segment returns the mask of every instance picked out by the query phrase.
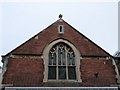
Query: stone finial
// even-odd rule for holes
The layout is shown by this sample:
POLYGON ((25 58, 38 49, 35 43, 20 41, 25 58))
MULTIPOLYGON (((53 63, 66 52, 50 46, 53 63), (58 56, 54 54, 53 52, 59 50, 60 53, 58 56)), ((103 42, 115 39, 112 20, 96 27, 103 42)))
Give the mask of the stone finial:
POLYGON ((59 18, 62 19, 63 15, 61 14, 60 13, 59 18))

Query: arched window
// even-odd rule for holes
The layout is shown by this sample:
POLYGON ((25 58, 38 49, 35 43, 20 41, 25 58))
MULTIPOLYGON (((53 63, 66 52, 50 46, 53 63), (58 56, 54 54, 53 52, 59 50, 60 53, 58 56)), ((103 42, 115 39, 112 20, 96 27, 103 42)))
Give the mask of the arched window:
POLYGON ((80 67, 80 63, 81 57, 79 52, 75 46, 73 44, 66 40, 62 39, 57 39, 59 40, 56 40, 52 42, 47 45, 46 46, 43 51, 43 55, 44 67, 44 73, 43 73, 44 75, 43 82, 56 81, 69 81, 82 82, 81 75, 80 67))
POLYGON ((49 57, 48 72, 48 80, 76 80, 76 67, 75 60, 75 56, 74 52, 71 47, 64 43, 60 42, 59 43, 55 45, 50 49, 49 53, 49 57))

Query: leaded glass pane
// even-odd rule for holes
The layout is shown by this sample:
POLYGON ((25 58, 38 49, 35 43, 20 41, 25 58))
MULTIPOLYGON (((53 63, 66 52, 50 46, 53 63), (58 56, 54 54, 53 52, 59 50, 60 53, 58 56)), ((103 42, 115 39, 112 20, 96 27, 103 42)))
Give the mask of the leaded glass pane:
POLYGON ((52 55, 53 54, 49 53, 49 65, 52 65, 52 55))
POLYGON ((54 53, 53 56, 53 65, 56 65, 56 53, 54 53))
POLYGON ((76 78, 76 76, 75 65, 74 67, 70 67, 69 65, 68 70, 68 79, 73 80, 77 79, 76 78))
POLYGON ((68 52, 67 57, 68 66, 69 65, 75 65, 75 62, 73 52, 68 52))
POLYGON ((73 57, 72 64, 73 65, 75 65, 75 57, 73 57))
POLYGON ((63 47, 62 54, 62 65, 65 65, 66 64, 65 55, 65 49, 63 47))
POLYGON ((58 67, 58 75, 59 79, 66 79, 66 67, 58 67))
POLYGON ((72 63, 72 58, 70 57, 69 61, 69 65, 73 64, 72 63))
POLYGON ((61 65, 61 49, 59 47, 58 52, 58 64, 61 65))
POLYGON ((70 56, 70 65, 72 65, 73 61, 73 55, 71 51, 70 56))
POLYGON ((72 62, 71 61, 70 53, 67 54, 67 59, 68 65, 71 65, 72 62))
POLYGON ((48 73, 48 79, 56 79, 56 66, 49 66, 48 73))

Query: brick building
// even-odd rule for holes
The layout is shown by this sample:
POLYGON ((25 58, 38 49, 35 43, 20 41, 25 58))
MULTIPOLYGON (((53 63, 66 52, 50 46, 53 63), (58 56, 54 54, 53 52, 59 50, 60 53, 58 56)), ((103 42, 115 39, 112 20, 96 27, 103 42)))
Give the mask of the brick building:
POLYGON ((84 35, 78 31, 73 27, 62 19, 62 15, 60 15, 58 20, 52 24, 36 35, 31 38, 27 41, 21 45, 2 57, 3 67, 3 73, 2 84, 5 84, 3 85, 9 84, 13 86, 19 86, 50 87, 70 87, 93 86, 110 86, 117 85, 119 81, 118 76, 119 78, 119 72, 116 63, 114 59, 111 55, 96 44, 89 39, 84 35))

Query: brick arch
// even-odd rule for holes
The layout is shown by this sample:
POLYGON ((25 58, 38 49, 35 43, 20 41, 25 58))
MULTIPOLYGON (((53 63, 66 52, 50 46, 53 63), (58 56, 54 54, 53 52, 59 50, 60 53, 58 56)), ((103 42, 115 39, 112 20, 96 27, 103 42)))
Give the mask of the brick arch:
POLYGON ((48 57, 50 49, 56 44, 60 42, 62 42, 66 44, 72 48, 75 54, 76 70, 76 76, 77 74, 76 79, 77 82, 82 82, 80 68, 80 61, 81 57, 80 59, 81 56, 79 52, 75 46, 73 44, 66 40, 62 39, 57 39, 59 40, 56 40, 52 42, 45 47, 43 51, 43 55, 44 67, 44 77, 43 82, 48 82, 48 57))

